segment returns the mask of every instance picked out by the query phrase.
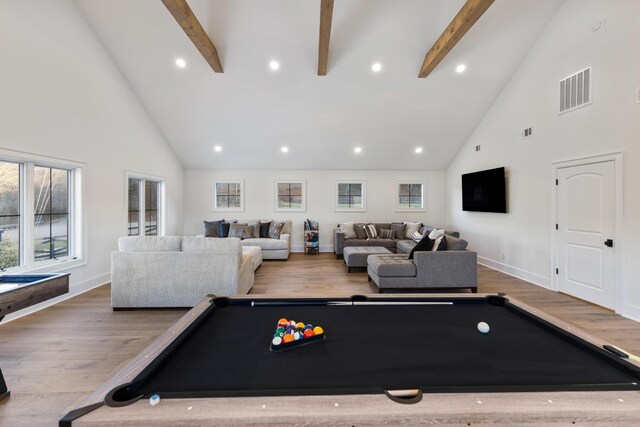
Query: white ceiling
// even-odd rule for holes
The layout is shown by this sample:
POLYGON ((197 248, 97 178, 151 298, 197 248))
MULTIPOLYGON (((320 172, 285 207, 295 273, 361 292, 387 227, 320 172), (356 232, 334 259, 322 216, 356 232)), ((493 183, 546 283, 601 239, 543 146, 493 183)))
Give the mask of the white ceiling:
POLYGON ((497 0, 427 79, 416 78, 425 54, 459 10, 465 0, 335 0, 327 77, 317 77, 317 60, 320 0, 189 0, 190 5, 217 48, 225 73, 215 74, 159 0, 75 0, 84 14, 185 168, 316 169, 446 169, 561 4, 562 0, 497 0), (281 69, 275 73, 267 67, 271 59, 279 60, 281 69), (173 63, 178 56, 187 60, 187 67, 181 70, 173 63), (460 63, 467 64, 467 72, 459 75, 453 70, 460 63), (383 70, 374 75, 370 65, 381 61, 383 70), (223 146, 221 154, 212 151, 215 144, 223 146), (291 149, 285 155, 279 150, 283 144, 291 149), (353 152, 355 145, 364 148, 360 155, 353 152), (425 148, 422 154, 413 153, 417 146, 425 148))

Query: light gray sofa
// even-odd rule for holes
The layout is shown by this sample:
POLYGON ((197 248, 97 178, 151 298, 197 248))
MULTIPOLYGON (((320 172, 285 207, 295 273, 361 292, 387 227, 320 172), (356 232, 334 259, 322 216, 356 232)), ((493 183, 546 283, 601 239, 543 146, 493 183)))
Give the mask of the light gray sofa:
MULTIPOLYGON (((384 247, 394 253, 409 253, 417 243, 414 240, 405 238, 405 236, 400 236, 400 238, 388 239, 383 239, 379 238, 373 239, 361 239, 355 238, 346 240, 345 235, 341 229, 338 228, 334 230, 334 252, 338 260, 344 253, 344 247, 355 246, 373 246, 384 247)), ((392 223, 374 223, 379 235, 380 229, 389 229, 392 223)), ((459 238, 460 234, 456 231, 445 230, 446 235, 459 238)), ((422 234, 435 228, 424 224, 419 231, 422 234)))
POLYGON ((147 307, 192 307, 208 294, 231 295, 248 293, 254 282, 254 269, 256 258, 261 256, 261 250, 255 248, 243 251, 240 239, 234 238, 224 239, 186 236, 144 237, 121 237, 118 241, 119 251, 112 252, 111 261, 111 276, 112 308, 117 309, 147 307))
MULTIPOLYGON (((291 219, 286 221, 279 239, 265 238, 248 238, 241 241, 242 246, 259 246, 262 250, 262 258, 269 260, 287 260, 290 252, 290 238, 292 223, 291 219)), ((238 221, 241 222, 254 222, 252 221, 238 221)))
POLYGON ((407 254, 391 254, 369 255, 367 269, 369 280, 374 282, 378 287, 380 292, 387 290, 424 290, 458 289, 469 288, 473 293, 477 292, 477 253, 466 250, 467 241, 451 236, 447 236, 447 250, 441 251, 420 251, 414 252, 413 259, 409 259, 407 254))
MULTIPOLYGON (((262 259, 269 260, 287 260, 290 253, 290 240, 292 221, 290 220, 284 220, 285 224, 280 235, 279 239, 254 237, 250 238, 242 239, 241 244, 243 247, 248 246, 256 246, 262 248, 262 259)), ((246 224, 259 223, 259 221, 253 220, 233 220, 232 222, 236 222, 246 224)), ((198 235, 195 237, 204 237, 204 235, 198 235)), ((259 235, 259 227, 256 234, 259 235)))

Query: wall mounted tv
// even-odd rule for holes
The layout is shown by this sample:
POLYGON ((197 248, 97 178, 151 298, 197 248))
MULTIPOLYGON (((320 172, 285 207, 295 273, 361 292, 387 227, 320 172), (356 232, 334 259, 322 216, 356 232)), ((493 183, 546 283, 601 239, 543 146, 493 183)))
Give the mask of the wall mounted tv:
POLYGON ((471 173, 462 175, 462 207, 463 211, 487 212, 506 213, 505 167, 498 168, 471 173))

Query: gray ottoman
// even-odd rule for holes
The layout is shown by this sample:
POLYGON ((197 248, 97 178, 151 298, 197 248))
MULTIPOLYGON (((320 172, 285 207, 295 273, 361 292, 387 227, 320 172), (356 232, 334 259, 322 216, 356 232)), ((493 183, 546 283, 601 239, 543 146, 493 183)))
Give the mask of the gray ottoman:
POLYGON ((351 272, 351 268, 356 267, 367 267, 367 259, 369 255, 380 254, 392 254, 389 250, 384 247, 376 246, 348 246, 343 249, 343 257, 348 269, 349 274, 351 272))

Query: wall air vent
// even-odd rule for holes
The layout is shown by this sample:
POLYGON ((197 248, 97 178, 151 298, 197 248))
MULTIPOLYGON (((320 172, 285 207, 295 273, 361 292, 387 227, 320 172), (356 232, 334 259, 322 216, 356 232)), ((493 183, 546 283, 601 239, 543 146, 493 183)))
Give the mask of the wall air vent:
POLYGON ((581 107, 591 103, 592 93, 591 89, 592 75, 591 66, 574 74, 560 81, 560 96, 559 113, 564 113, 581 107))

